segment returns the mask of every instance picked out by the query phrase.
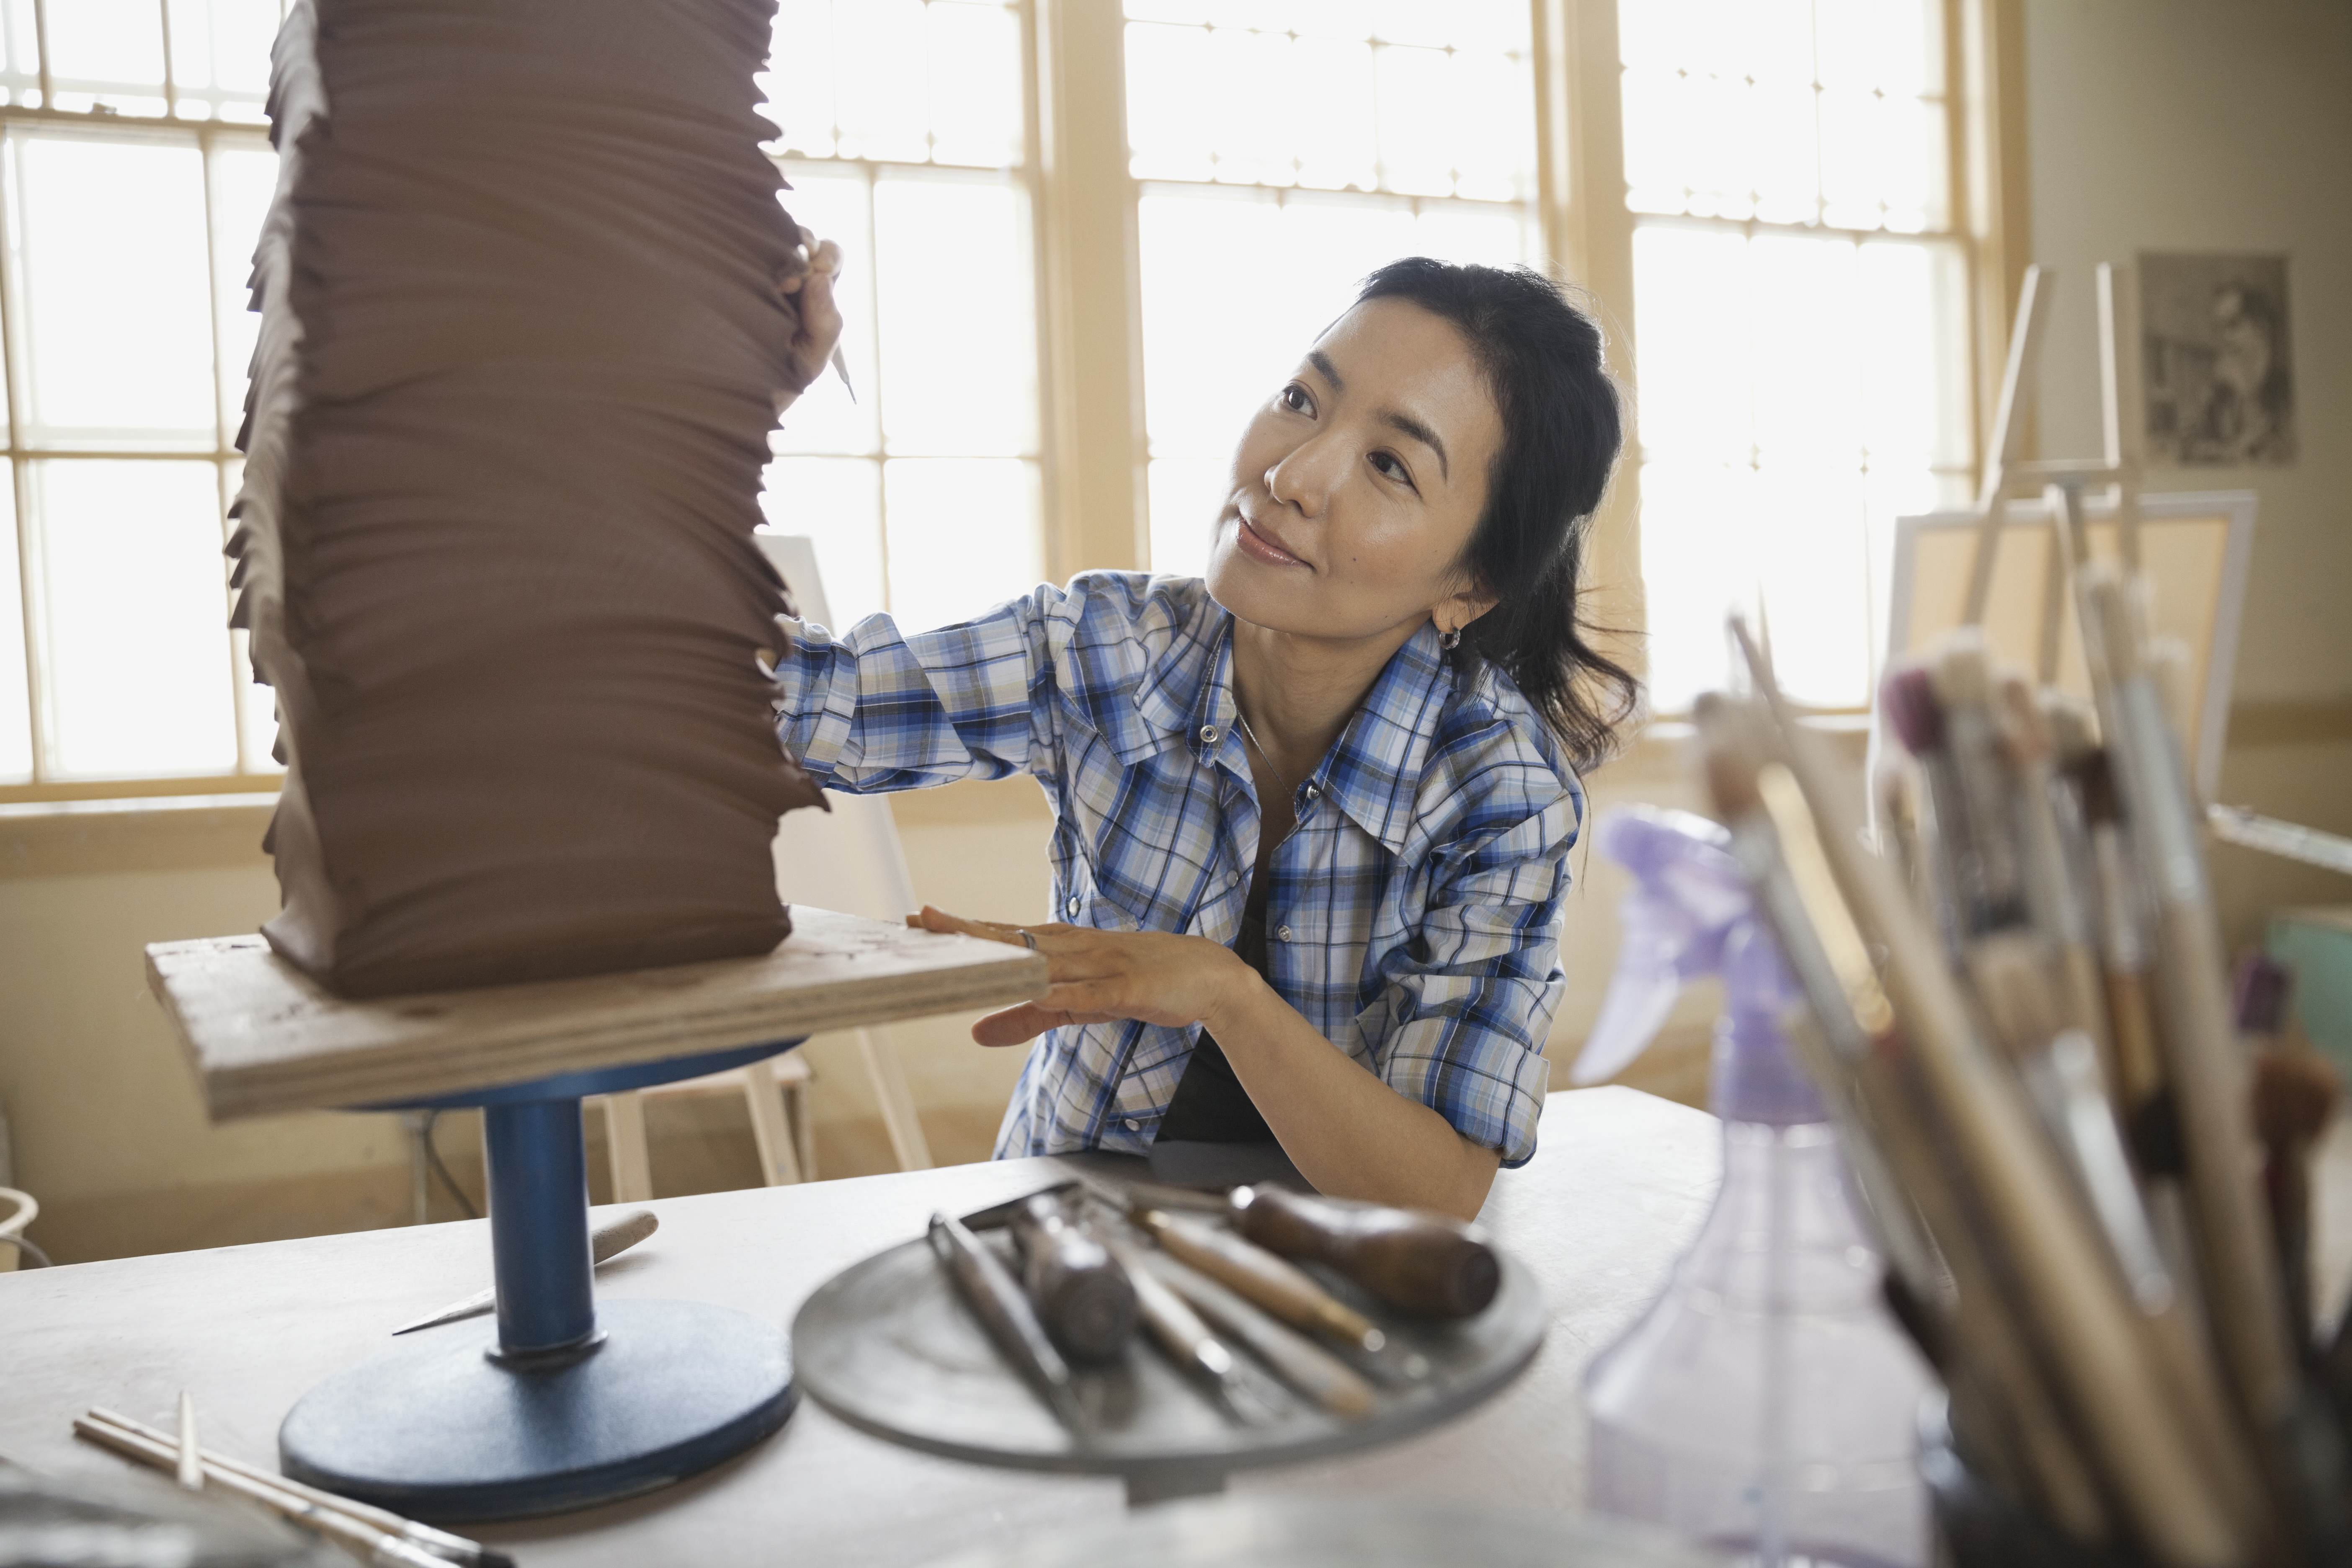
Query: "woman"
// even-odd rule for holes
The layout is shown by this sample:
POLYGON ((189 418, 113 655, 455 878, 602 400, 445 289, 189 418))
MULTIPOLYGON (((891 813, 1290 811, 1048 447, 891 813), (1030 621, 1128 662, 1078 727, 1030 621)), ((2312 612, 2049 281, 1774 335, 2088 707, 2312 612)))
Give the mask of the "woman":
POLYGON ((1096 572, 1003 605, 967 624, 908 637, 877 616, 843 637, 809 626, 778 665, 784 747, 827 786, 866 793, 1031 773, 1054 803, 1055 922, 1018 928, 923 911, 926 927, 1029 942, 1051 962, 1049 994, 974 1026, 982 1045, 1035 1044, 998 1137, 998 1157, 1093 1148, 1142 1153, 1159 1138, 1274 1139, 1319 1191, 1475 1215, 1500 1166, 1529 1159, 1548 1073, 1541 1050, 1562 989, 1558 938, 1583 795, 1575 771, 1603 758, 1636 693, 1631 676, 1587 646, 1575 616, 1581 544, 1620 446, 1620 413, 1594 325, 1538 275, 1410 258, 1381 268, 1242 433, 1205 580, 1096 572))

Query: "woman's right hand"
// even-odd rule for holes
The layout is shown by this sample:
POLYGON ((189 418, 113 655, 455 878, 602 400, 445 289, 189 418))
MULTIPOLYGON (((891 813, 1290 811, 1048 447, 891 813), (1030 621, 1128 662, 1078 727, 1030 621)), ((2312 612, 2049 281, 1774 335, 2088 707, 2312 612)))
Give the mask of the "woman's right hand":
POLYGON ((833 294, 843 259, 841 248, 830 239, 820 242, 814 232, 803 226, 798 233, 808 256, 807 268, 781 281, 778 287, 798 324, 790 349, 786 374, 789 384, 780 392, 777 407, 780 414, 821 375, 836 350, 845 323, 833 294))

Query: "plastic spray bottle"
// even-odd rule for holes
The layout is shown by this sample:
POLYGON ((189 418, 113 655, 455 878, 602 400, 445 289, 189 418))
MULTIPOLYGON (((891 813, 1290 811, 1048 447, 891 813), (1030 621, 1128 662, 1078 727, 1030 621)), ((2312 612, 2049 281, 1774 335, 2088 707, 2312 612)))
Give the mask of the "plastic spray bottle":
POLYGON ((1723 1181, 1713 1209, 1659 1301, 1587 1372, 1592 1509, 1660 1525, 1688 1540, 1762 1565, 1840 1564, 1849 1568, 1922 1568, 1928 1557, 1928 1503, 1915 1461, 1917 1413, 1933 1377, 1882 1303, 1881 1262, 1858 1220, 1829 1116, 1790 1055, 1779 1021, 1800 996, 1753 908, 1724 828, 1685 813, 1632 806, 1603 817, 1596 831, 1601 852, 1632 870, 1636 887, 1625 899, 1621 963, 1574 1076, 1580 1084, 1612 1078, 1646 1047, 1686 983, 1714 973, 1723 977, 1727 1003, 1715 1032, 1712 1107, 1723 1121, 1723 1181))

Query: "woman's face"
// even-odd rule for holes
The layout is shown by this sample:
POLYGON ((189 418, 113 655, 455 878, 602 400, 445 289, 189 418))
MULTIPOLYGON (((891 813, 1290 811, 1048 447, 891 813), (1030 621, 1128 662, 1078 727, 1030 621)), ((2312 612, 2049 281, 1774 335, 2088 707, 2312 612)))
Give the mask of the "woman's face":
POLYGON ((1381 299, 1357 305, 1320 337, 1286 384, 1252 418, 1240 439, 1207 571, 1210 593, 1238 618, 1272 630, 1335 642, 1391 637, 1398 646, 1427 617, 1456 629, 1493 605, 1457 568, 1487 501, 1487 473, 1504 438, 1503 421, 1467 342, 1452 324, 1406 300, 1381 299))

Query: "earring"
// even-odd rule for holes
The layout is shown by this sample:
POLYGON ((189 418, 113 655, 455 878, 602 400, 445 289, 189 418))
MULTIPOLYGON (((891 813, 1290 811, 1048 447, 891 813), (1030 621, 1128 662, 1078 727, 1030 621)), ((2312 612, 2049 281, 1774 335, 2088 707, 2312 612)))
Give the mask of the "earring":
POLYGON ((1442 632, 1439 641, 1442 649, 1449 652, 1457 648, 1460 644, 1463 633, 1459 627, 1442 632))

